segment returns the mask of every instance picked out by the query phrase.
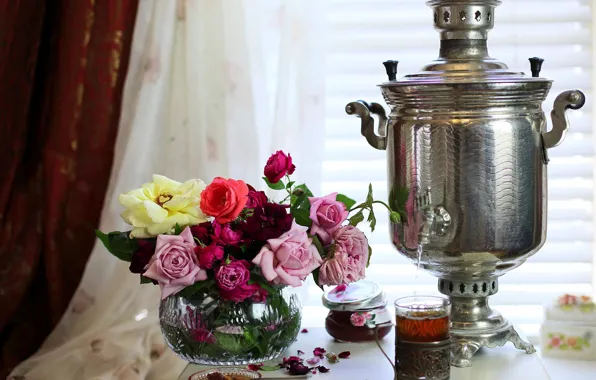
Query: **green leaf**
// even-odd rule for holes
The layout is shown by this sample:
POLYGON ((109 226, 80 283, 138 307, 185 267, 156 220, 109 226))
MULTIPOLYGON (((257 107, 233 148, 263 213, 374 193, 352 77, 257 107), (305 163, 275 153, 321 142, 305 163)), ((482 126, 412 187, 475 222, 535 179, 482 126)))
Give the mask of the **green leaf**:
POLYGON ((372 207, 371 207, 369 211, 368 219, 367 220, 369 223, 371 230, 371 232, 374 232, 376 225, 377 221, 373 210, 372 207))
POLYGON ((304 226, 309 227, 312 225, 312 221, 310 218, 310 211, 307 209, 301 208, 303 209, 298 209, 292 212, 292 214, 294 217, 297 224, 304 226))
POLYGON ((269 293, 275 293, 279 291, 276 289, 267 282, 265 278, 259 279, 259 277, 256 281, 256 282, 258 285, 269 293))
POLYGON ((583 347, 581 346, 573 346, 572 349, 578 351, 584 350, 583 349, 583 347))
POLYGON ((313 235, 311 236, 312 240, 313 245, 314 244, 318 251, 321 257, 324 258, 326 257, 325 249, 324 248, 318 237, 319 236, 313 235))
POLYGON ((177 222, 176 225, 174 227, 174 234, 176 235, 180 235, 182 233, 183 229, 177 222))
POLYGON ((399 213, 395 211, 392 211, 390 214, 390 218, 391 222, 398 224, 401 223, 401 217, 399 213))
POLYGON ((307 196, 308 197, 314 197, 313 193, 311 191, 306 185, 307 184, 303 184, 296 186, 294 189, 294 193, 298 192, 295 194, 299 196, 303 194, 307 196))
POLYGON ((319 284, 319 267, 312 272, 313 278, 314 281, 317 286, 323 291, 325 291, 322 285, 319 284))
POLYGON ((352 226, 356 226, 361 222, 364 220, 364 215, 362 209, 355 214, 351 217, 349 219, 349 224, 352 226))
POLYGON ((272 366, 261 366, 259 370, 261 371, 268 372, 281 370, 279 366, 275 366, 271 365, 272 366))
POLYGON ((210 286, 214 284, 216 282, 212 279, 208 279, 210 280, 200 281, 195 283, 195 284, 188 286, 179 292, 178 295, 187 298, 191 297, 195 294, 201 290, 210 286))
POLYGON ((306 194, 304 194, 298 197, 292 196, 290 212, 292 213, 297 210, 300 209, 305 209, 310 211, 310 203, 306 194))
POLYGON ((368 258, 366 266, 367 268, 369 267, 372 255, 372 249, 369 244, 368 249, 368 258))
POLYGON ((553 334, 552 333, 548 333, 548 335, 547 335, 549 339, 552 339, 553 338, 553 334))
POLYGON ((266 177, 262 177, 265 182, 268 186, 270 188, 276 190, 281 190, 285 189, 285 186, 283 182, 281 181, 276 182, 278 183, 271 183, 266 177))
POLYGON ((140 275, 140 283, 143 284, 148 284, 152 283, 152 280, 151 279, 146 277, 142 275, 140 275))
POLYGON ((562 345, 558 348, 561 350, 567 350, 568 348, 569 347, 565 344, 562 345))
POLYGON ((547 347, 547 349, 552 350, 553 348, 553 346, 549 344, 547 347))
POLYGON ((336 198, 337 201, 342 202, 345 206, 347 210, 351 210, 351 209, 356 203, 356 201, 342 194, 338 194, 336 198))
POLYGON ((286 189, 290 189, 295 183, 295 181, 289 181, 286 185, 286 189))
POLYGON ((366 204, 371 208, 372 208, 374 200, 373 193, 372 183, 370 183, 369 186, 368 193, 366 199, 366 204))
POLYGON ((96 229, 96 235, 102 242, 109 252, 121 260, 129 262, 131 261, 133 253, 138 249, 138 244, 136 240, 129 237, 129 232, 111 232, 106 234, 96 229))

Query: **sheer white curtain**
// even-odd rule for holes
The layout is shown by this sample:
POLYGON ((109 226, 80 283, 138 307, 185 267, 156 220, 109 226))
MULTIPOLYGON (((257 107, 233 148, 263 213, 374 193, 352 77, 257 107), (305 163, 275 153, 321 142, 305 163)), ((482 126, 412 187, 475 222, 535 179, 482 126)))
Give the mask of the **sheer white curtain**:
MULTIPOLYGON (((299 169, 296 175, 318 190, 324 126, 324 50, 325 2, 316 0, 232 0, 220 1, 198 0, 140 0, 124 97, 114 166, 102 216, 100 228, 105 231, 127 229, 119 216, 118 194, 139 186, 157 172, 178 180, 197 177, 209 182, 214 176, 236 177, 258 185, 265 160, 273 150, 282 149, 291 152, 299 169)), ((178 376, 185 364, 174 356, 164 344, 157 322, 158 288, 138 285, 138 277, 130 274, 126 263, 118 262, 98 243, 92 253, 83 279, 63 319, 38 353, 15 369, 11 375, 29 380, 134 379, 172 379, 178 376)))

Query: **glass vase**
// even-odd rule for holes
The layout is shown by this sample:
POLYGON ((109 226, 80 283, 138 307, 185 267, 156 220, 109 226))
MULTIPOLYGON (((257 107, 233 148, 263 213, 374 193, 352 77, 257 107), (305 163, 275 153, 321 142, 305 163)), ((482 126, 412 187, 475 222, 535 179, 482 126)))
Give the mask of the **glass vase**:
POLYGON ((278 358, 296 340, 301 324, 301 305, 298 295, 287 288, 268 294, 266 302, 254 302, 251 298, 239 303, 217 299, 206 294, 199 293, 189 298, 176 295, 172 295, 161 302, 159 315, 162 332, 168 345, 178 356, 192 363, 208 365, 243 365, 262 362, 278 358))

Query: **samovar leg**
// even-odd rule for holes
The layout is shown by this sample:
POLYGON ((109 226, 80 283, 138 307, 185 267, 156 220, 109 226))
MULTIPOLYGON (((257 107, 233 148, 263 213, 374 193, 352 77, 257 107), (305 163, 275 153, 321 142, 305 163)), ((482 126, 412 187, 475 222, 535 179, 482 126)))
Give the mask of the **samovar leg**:
POLYGON ((508 341, 512 342, 517 349, 523 350, 528 354, 532 354, 536 352, 536 350, 534 346, 530 343, 523 340, 513 326, 511 328, 511 333, 508 339, 508 341))
POLYGON ((453 343, 451 351, 452 351, 451 365, 457 367, 463 368, 464 367, 472 367, 471 359, 476 352, 480 349, 480 346, 475 343, 467 341, 460 340, 453 343))
POLYGON ((535 348, 529 343, 523 340, 511 324, 496 311, 491 309, 487 299, 498 291, 498 281, 495 279, 465 281, 450 279, 439 279, 439 290, 450 298, 452 302, 451 324, 451 334, 453 339, 452 356, 452 365, 459 367, 470 367, 472 364, 471 360, 474 354, 482 347, 493 348, 505 345, 508 342, 512 342, 516 348, 523 350, 529 354, 536 353, 535 348))

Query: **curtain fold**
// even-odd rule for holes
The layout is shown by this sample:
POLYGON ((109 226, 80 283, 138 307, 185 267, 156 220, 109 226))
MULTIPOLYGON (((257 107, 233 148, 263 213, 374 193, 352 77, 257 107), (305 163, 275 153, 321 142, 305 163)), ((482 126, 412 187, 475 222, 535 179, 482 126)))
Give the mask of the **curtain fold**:
POLYGON ((109 178, 118 123, 121 95, 136 12, 136 1, 114 1, 108 2, 78 1, 0 0, 0 103, 3 118, 0 127, 2 169, 0 173, 0 327, 0 377, 6 376, 9 369, 36 350, 60 319, 77 287, 94 243, 93 231, 98 222, 109 178))
MULTIPOLYGON (((107 231, 128 229, 119 216, 122 209, 117 200, 118 194, 137 187, 158 173, 180 181, 190 178, 202 178, 206 183, 216 176, 239 178, 259 186, 266 158, 276 149, 284 149, 305 160, 295 162, 303 179, 316 189, 320 179, 314 174, 319 170, 324 127, 323 112, 324 80, 322 46, 324 39, 312 30, 321 30, 325 19, 320 0, 175 0, 144 0, 139 2, 124 92, 113 167, 101 214, 100 230, 107 231)), ((83 279, 65 315, 37 354, 17 367, 12 374, 15 379, 22 375, 26 380, 135 379, 176 379, 186 364, 166 347, 159 328, 157 312, 160 297, 158 287, 139 284, 139 278, 129 273, 127 263, 120 262, 109 254, 101 244, 96 244, 88 261, 83 279)))

